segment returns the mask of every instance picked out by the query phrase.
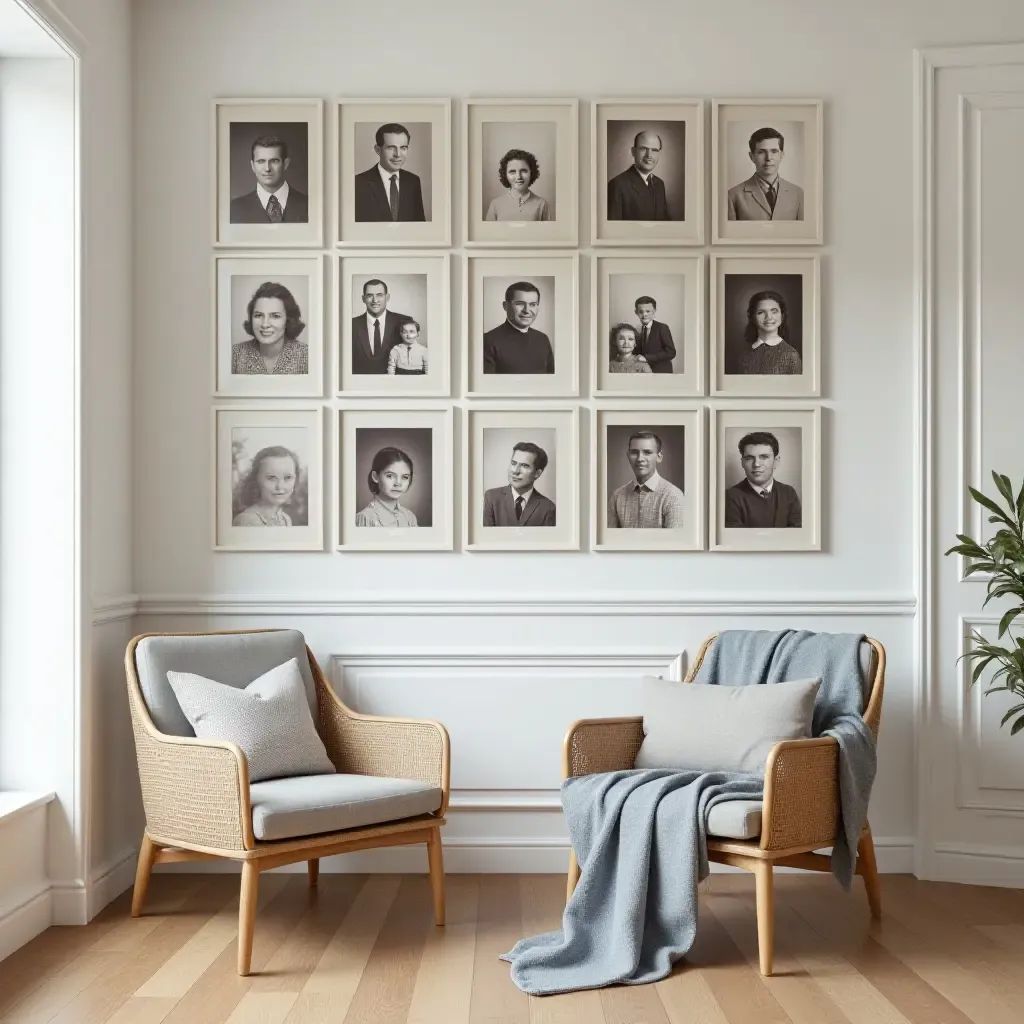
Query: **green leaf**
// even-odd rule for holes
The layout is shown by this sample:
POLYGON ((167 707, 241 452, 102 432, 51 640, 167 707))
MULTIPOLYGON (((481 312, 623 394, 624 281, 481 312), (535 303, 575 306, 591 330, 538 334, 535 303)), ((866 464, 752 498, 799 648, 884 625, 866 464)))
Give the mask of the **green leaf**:
POLYGON ((999 624, 998 635, 1001 638, 1006 632, 1013 620, 1024 611, 1024 606, 1019 606, 1008 611, 1002 616, 999 624))
POLYGON ((1024 728, 1024 714, 1022 714, 1013 725, 1010 732, 1011 736, 1015 735, 1024 728))
POLYGON ((993 470, 992 477, 994 482, 1002 497, 1012 506, 1014 505, 1014 498, 1010 483, 1009 478, 1001 475, 993 470))
POLYGON ((1015 525, 1013 521, 1009 519, 1003 510, 991 499, 973 487, 969 487, 969 491, 973 499, 979 504, 993 513, 994 518, 989 522, 1002 522, 1011 527, 1015 525))
POLYGON ((1001 721, 1000 726, 1004 726, 1011 717, 1024 709, 1024 704, 1018 704, 1006 712, 1001 721))

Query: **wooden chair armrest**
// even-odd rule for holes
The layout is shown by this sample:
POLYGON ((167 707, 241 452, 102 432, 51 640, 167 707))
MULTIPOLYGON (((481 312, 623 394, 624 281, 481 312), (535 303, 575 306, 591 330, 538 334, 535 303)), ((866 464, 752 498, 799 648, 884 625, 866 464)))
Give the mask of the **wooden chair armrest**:
POLYGON ((365 715, 348 708, 325 681, 317 687, 322 734, 328 754, 338 771, 353 774, 411 779, 430 783, 441 788, 443 795, 439 814, 445 814, 450 796, 450 744, 448 732, 441 723, 433 720, 365 715))
POLYGON ((133 721, 141 787, 149 835, 159 841, 217 850, 248 850, 254 848, 247 762, 244 752, 234 743, 168 735, 159 732, 147 721, 142 720, 133 707, 133 721))
POLYGON ((766 761, 763 811, 760 847, 765 850, 829 847, 835 839, 839 818, 838 766, 839 752, 838 744, 834 737, 825 736, 817 738, 785 741, 775 744, 766 761))
POLYGON ((637 752, 644 738, 642 716, 631 717, 578 720, 569 727, 563 744, 563 777, 568 778, 606 771, 633 769, 637 752))

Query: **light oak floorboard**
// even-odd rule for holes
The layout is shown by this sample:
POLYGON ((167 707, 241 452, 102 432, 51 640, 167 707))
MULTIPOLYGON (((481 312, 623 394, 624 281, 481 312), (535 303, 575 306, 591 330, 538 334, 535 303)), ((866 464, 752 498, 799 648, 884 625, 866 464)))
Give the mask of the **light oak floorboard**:
POLYGON ((691 967, 684 961, 683 965, 677 965, 669 977, 654 985, 671 1024, 731 1024, 716 999, 703 973, 699 968, 691 967))
POLYGON ((107 1024, 161 1024, 173 1008, 177 1001, 173 998, 145 997, 132 996, 118 1007, 116 1011, 108 1018, 107 1024))
POLYGON ((254 992, 250 990, 242 998, 227 1020, 227 1024, 283 1024, 297 999, 298 992, 254 992))
POLYGON ((483 875, 480 880, 474 972, 470 1014, 470 1024, 528 1024, 530 1017, 529 999, 509 979, 510 965, 497 957, 507 952, 523 937, 519 876, 483 875))

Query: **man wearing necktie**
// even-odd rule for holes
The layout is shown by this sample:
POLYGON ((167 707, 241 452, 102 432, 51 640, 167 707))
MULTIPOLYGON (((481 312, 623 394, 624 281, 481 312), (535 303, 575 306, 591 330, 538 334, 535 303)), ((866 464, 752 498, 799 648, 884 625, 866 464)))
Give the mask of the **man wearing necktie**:
MULTIPOLYGON (((631 152, 634 161, 631 166, 608 181, 607 219, 619 221, 666 221, 674 219, 669 212, 664 181, 653 173, 662 153, 662 141, 659 134, 642 130, 635 137, 631 152)), ((677 215, 682 219, 682 211, 677 215)))
POLYGON ((277 223, 308 223, 308 197, 286 181, 286 174, 291 162, 286 142, 276 136, 268 135, 256 138, 250 146, 250 165, 256 180, 255 190, 232 199, 230 205, 229 218, 231 224, 277 223))
POLYGON ((374 150, 379 160, 374 166, 354 176, 354 216, 356 222, 422 222, 426 220, 419 176, 404 169, 411 143, 410 131, 402 124, 390 123, 376 129, 374 150))
POLYGON ((644 359, 650 366, 653 373, 670 374, 674 372, 673 363, 677 355, 671 331, 668 325, 655 319, 657 304, 653 296, 643 295, 635 299, 635 313, 640 325, 636 354, 644 359))
POLYGON ((738 444, 745 479, 725 490, 725 528, 752 528, 759 529, 800 528, 802 524, 801 504, 795 488, 773 478, 780 460, 779 443, 774 434, 766 431, 755 431, 745 435, 738 444))
POLYGON ((608 528, 677 529, 684 526, 684 492, 658 473, 658 466, 662 463, 664 455, 661 436, 649 430, 638 430, 631 434, 627 443, 627 456, 634 478, 616 489, 610 497, 607 513, 608 528))
POLYGON ((728 189, 728 219, 735 221, 798 221, 803 220, 803 190, 798 186, 781 178, 779 171, 784 158, 784 136, 774 128, 766 127, 756 130, 750 137, 748 154, 756 172, 747 180, 728 189))
POLYGON ((401 327, 413 319, 408 315, 392 311, 387 308, 390 298, 387 283, 380 279, 369 279, 363 285, 361 296, 366 312, 352 319, 351 344, 352 374, 387 374, 388 358, 392 349, 401 341, 401 327))
POLYGON ((508 486, 486 489, 484 496, 483 527, 556 527, 556 507, 554 502, 536 490, 536 484, 548 465, 548 456, 544 449, 532 442, 522 441, 515 444, 507 471, 508 486))

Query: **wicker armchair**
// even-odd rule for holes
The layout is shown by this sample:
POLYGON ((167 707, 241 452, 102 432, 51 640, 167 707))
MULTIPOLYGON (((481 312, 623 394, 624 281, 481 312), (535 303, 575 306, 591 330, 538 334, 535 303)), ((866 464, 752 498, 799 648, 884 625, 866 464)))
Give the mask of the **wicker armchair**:
MULTIPOLYGON (((256 630, 206 634, 149 634, 135 637, 127 648, 125 662, 129 699, 146 820, 133 895, 132 916, 141 914, 153 866, 157 864, 224 858, 242 864, 237 968, 240 975, 249 974, 260 872, 306 860, 310 886, 317 885, 320 857, 373 848, 426 843, 436 925, 445 924, 444 874, 440 830, 449 801, 450 751, 448 734, 440 722, 361 715, 347 708, 328 685, 312 653, 295 631, 256 630), (299 653, 305 651, 315 696, 318 714, 313 714, 317 730, 339 775, 374 776, 428 783, 434 804, 440 789, 439 805, 430 812, 331 832, 265 841, 255 836, 246 756, 236 744, 162 732, 154 722, 155 703, 148 677, 145 689, 140 682, 139 644, 152 638, 187 638, 199 645, 224 641, 247 645, 247 652, 269 641, 268 633, 289 637, 299 653)), ((142 672, 154 674, 145 656, 142 672)), ((194 672, 194 664, 181 666, 194 672)))
MULTIPOLYGON (((831 871, 831 857, 814 851, 833 845, 839 820, 838 743, 830 736, 777 743, 771 750, 766 762, 760 833, 755 839, 742 840, 708 837, 709 860, 750 870, 755 875, 760 969, 763 976, 772 975, 773 953, 773 868, 782 866, 821 871, 831 871)), ((642 717, 580 720, 571 725, 564 740, 563 768, 564 778, 632 768, 643 737, 642 717)), ((871 685, 863 717, 877 740, 880 723, 886 658, 884 648, 877 640, 867 639, 870 657, 862 668, 871 685)), ((869 825, 865 824, 858 846, 857 874, 863 877, 871 914, 875 919, 881 917, 881 895, 874 846, 869 825)), ((705 640, 684 682, 692 683, 716 634, 705 640)), ((580 874, 574 850, 570 856, 566 898, 572 894, 580 874)))

